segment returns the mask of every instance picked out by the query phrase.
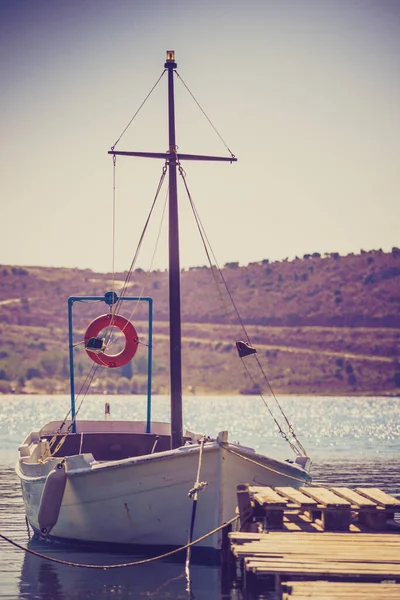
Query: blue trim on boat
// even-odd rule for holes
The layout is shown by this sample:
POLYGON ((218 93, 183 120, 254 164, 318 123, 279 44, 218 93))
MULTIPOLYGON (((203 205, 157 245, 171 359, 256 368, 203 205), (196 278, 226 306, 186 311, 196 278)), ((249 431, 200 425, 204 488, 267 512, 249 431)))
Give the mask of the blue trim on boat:
POLYGON ((147 375, 148 379, 147 392, 147 414, 146 433, 151 433, 151 408, 152 386, 152 346, 153 324, 153 299, 149 297, 125 297, 118 299, 116 292, 106 292, 104 296, 73 296, 68 298, 68 322, 70 381, 71 411, 71 418, 73 422, 72 433, 76 433, 76 425, 74 420, 76 412, 75 401, 74 353, 73 334, 73 315, 72 310, 74 302, 102 301, 110 306, 118 301, 126 301, 147 302, 148 306, 148 364, 147 375))

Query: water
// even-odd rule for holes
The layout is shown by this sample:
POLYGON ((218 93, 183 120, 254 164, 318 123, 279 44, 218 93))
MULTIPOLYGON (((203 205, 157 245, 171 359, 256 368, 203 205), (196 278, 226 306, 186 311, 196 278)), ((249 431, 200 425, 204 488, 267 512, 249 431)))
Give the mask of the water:
MULTIPOLYGON (((314 483, 342 485, 374 485, 400 498, 400 398, 330 398, 284 397, 279 400, 295 426, 297 435, 313 459, 314 483)), ((53 563, 24 552, 0 539, 0 600, 9 599, 71 600, 81 598, 130 598, 220 600, 242 600, 241 590, 226 587, 218 567, 192 564, 190 571, 190 592, 182 563, 176 562, 160 562, 107 571, 79 569, 53 563)), ((39 541, 29 540, 18 483, 14 470, 17 447, 28 433, 48 421, 64 417, 68 409, 68 397, 0 396, 0 533, 33 550, 68 561, 89 564, 112 564, 132 561, 139 557, 68 549, 39 541)), ((290 458, 290 449, 275 431, 273 423, 259 397, 205 397, 191 396, 184 401, 184 420, 187 428, 214 436, 221 430, 229 429, 231 439, 279 458, 290 458)), ((146 412, 145 398, 137 396, 106 396, 111 405, 112 419, 144 419, 146 412)), ((103 418, 105 397, 87 397, 81 411, 80 418, 103 418)), ((156 396, 153 403, 153 420, 169 420, 168 398, 156 396)))

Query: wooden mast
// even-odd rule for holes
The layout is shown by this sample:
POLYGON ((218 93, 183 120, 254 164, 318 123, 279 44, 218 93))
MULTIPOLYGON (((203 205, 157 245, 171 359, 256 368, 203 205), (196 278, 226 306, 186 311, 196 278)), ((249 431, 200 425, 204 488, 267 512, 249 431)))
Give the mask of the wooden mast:
POLYGON ((177 152, 175 134, 174 78, 174 71, 177 67, 174 51, 167 51, 167 57, 165 65, 168 75, 168 107, 169 141, 168 167, 169 173, 169 307, 170 329, 170 386, 171 396, 170 400, 171 414, 171 448, 177 448, 183 444, 182 406, 181 331, 180 277, 179 234, 177 187, 177 152))
POLYGON ((175 54, 174 50, 167 50, 165 68, 168 74, 168 110, 169 132, 169 149, 167 153, 151 152, 117 151, 113 146, 108 153, 114 156, 129 156, 162 159, 167 160, 169 175, 169 304, 170 326, 170 378, 171 398, 170 402, 171 414, 171 448, 177 448, 183 444, 182 393, 181 327, 180 284, 179 230, 178 215, 177 180, 177 165, 180 160, 213 161, 236 162, 237 160, 234 156, 224 157, 184 154, 177 152, 175 133, 174 77, 174 70, 176 69, 175 54))

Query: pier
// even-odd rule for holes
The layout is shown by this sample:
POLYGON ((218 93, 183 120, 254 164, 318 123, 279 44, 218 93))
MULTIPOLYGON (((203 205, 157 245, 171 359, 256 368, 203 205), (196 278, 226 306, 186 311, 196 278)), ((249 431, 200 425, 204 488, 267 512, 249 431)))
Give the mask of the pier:
POLYGON ((313 597, 322 600, 335 600, 341 598, 400 598, 400 521, 396 518, 400 510, 400 500, 376 488, 319 487, 315 486, 303 487, 298 490, 290 487, 269 488, 244 484, 237 487, 239 523, 236 531, 229 532, 228 567, 249 595, 273 590, 278 598, 284 600, 299 600, 313 597))

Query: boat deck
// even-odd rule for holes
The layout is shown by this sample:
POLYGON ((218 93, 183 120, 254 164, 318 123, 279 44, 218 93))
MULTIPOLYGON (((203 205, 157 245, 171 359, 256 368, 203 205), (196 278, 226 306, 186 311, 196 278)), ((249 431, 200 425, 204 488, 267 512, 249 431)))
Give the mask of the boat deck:
MULTIPOLYGON (((156 452, 166 451, 170 449, 170 436, 143 433, 115 432, 92 432, 86 433, 69 433, 68 435, 58 434, 54 436, 54 442, 53 447, 56 448, 62 442, 59 449, 53 455, 56 457, 73 456, 78 454, 91 453, 95 460, 102 461, 119 460, 142 455, 149 454, 156 452)), ((49 435, 44 438, 49 440, 49 435)))

